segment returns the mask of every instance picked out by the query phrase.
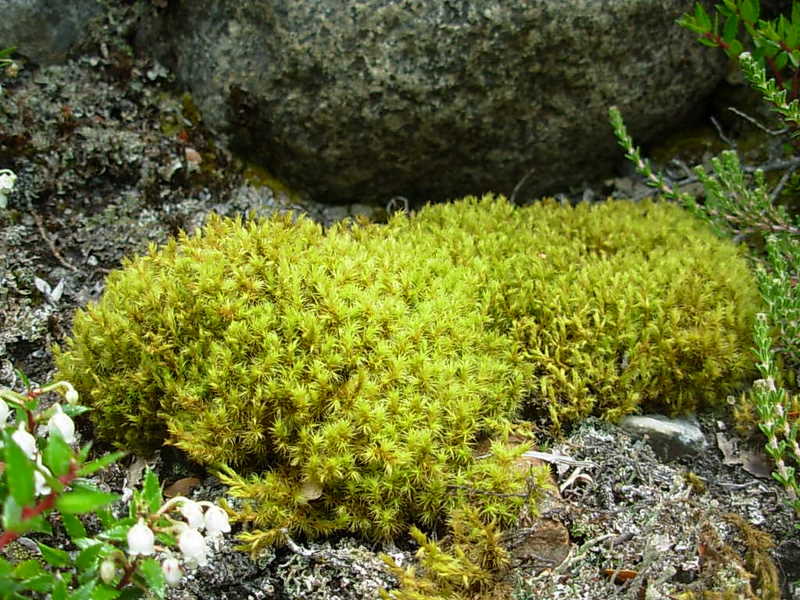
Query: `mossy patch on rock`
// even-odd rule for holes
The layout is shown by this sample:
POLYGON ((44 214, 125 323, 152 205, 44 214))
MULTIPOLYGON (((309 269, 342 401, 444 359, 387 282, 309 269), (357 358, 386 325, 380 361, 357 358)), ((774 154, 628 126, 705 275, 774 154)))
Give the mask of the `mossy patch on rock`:
POLYGON ((245 498, 241 515, 261 529, 247 538, 254 547, 277 540, 287 529, 312 535, 344 530, 390 539, 412 523, 434 526, 469 495, 483 517, 509 523, 523 503, 536 498, 525 489, 526 472, 511 467, 525 446, 512 447, 507 440, 522 407, 556 426, 595 413, 611 419, 644 407, 684 411, 715 403, 750 376, 749 328, 759 297, 743 258, 734 246, 717 239, 678 207, 655 203, 612 202, 568 208, 547 201, 521 210, 500 199, 490 197, 425 208, 414 216, 398 216, 387 225, 339 225, 326 232, 307 219, 284 216, 246 222, 213 218, 198 235, 182 236, 111 273, 102 300, 76 315, 73 336, 56 357, 62 377, 71 380, 92 406, 97 435, 138 451, 149 451, 165 442, 179 446, 198 462, 255 473, 245 478, 223 468, 233 495, 245 498), (478 445, 493 439, 488 456, 475 458, 478 445))

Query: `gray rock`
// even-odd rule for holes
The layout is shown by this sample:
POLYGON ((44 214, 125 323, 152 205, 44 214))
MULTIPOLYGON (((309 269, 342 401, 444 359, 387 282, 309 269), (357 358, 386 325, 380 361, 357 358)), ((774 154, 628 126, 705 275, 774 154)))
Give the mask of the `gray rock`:
POLYGON ((636 437, 647 439, 657 456, 667 460, 688 455, 695 455, 706 449, 708 444, 697 423, 687 419, 672 419, 658 415, 651 415, 647 416, 627 416, 619 424, 621 428, 636 437))
POLYGON ((0 19, 0 48, 15 46, 19 54, 40 65, 58 64, 64 61, 70 48, 83 39, 90 20, 102 13, 102 7, 99 0, 3 0, 0 4, 2 8, 2 19, 0 19))
POLYGON ((618 104, 638 142, 646 143, 694 111, 721 78, 726 60, 719 52, 703 47, 673 21, 690 7, 686 0, 482 0, 314 0, 220 0, 212 3, 180 0, 142 20, 136 46, 167 64, 190 90, 211 128, 228 134, 231 145, 278 176, 326 201, 386 201, 398 194, 418 202, 492 191, 509 194, 524 175, 534 169, 525 189, 527 197, 608 173, 621 156, 606 119, 608 105, 618 104))

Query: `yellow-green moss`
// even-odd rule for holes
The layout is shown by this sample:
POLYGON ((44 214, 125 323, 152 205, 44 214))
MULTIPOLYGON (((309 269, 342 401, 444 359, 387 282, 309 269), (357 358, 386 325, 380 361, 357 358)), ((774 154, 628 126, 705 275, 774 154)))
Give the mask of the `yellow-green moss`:
POLYGON ((507 524, 531 495, 523 493, 525 474, 511 467, 523 448, 503 443, 521 407, 556 426, 595 413, 612 419, 642 407, 676 412, 715 403, 750 375, 749 328, 758 298, 753 281, 736 247, 717 239, 678 208, 662 204, 612 202, 568 209, 549 202, 518 210, 502 199, 488 198, 426 208, 414 217, 398 216, 388 225, 341 225, 325 233, 308 219, 279 216, 264 221, 212 220, 198 235, 182 237, 131 261, 109 277, 103 299, 76 315, 73 336, 56 355, 61 377, 71 380, 92 406, 97 436, 143 453, 170 442, 203 464, 231 466, 249 477, 222 469, 233 495, 245 499, 240 514, 260 529, 246 539, 253 547, 280 539, 285 530, 317 535, 343 529, 387 539, 414 523, 429 526, 439 522, 469 495, 483 518, 507 524), (475 459, 476 446, 494 439, 488 458, 475 459))
POLYGON ((436 240, 433 244, 449 249, 453 262, 468 267, 479 280, 489 327, 513 338, 529 365, 528 404, 532 416, 545 417, 555 428, 593 414, 612 420, 640 409, 674 414, 723 405, 726 395, 740 389, 752 375, 751 334, 754 315, 760 305, 757 289, 740 248, 718 238, 682 209, 669 203, 612 201, 568 207, 545 201, 520 210, 491 199, 470 199, 456 206, 429 206, 411 220, 392 223, 398 234, 436 240))

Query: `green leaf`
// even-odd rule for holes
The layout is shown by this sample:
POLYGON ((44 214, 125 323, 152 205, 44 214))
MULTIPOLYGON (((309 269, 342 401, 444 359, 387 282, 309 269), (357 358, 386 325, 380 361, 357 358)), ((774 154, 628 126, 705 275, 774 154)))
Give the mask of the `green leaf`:
POLYGON ((726 18, 736 14, 735 9, 727 6, 717 4, 716 9, 720 14, 726 18))
POLYGON ((56 506, 62 513, 73 514, 78 514, 91 512, 115 501, 119 498, 116 494, 107 493, 85 485, 75 485, 72 490, 62 495, 56 499, 56 506))
POLYGON ((92 600, 114 600, 120 597, 123 592, 100 582, 92 591, 92 595, 91 596, 92 600))
POLYGON ((71 564, 71 560, 69 555, 66 551, 52 547, 40 542, 38 546, 44 560, 50 565, 56 567, 62 567, 71 564))
POLYGON ((52 536, 52 527, 44 515, 40 515, 27 519, 24 523, 26 532, 33 532, 44 533, 52 536))
POLYGON ((106 546, 102 543, 98 542, 80 551, 75 560, 75 565, 80 569, 84 571, 94 567, 100 554, 106 546))
POLYGON ((789 55, 789 59, 791 62, 793 67, 797 70, 800 65, 800 50, 795 49, 789 55))
POLYGON ((74 515, 70 514, 61 514, 62 523, 70 538, 74 541, 74 540, 87 537, 86 529, 80 519, 74 515))
POLYGON ((61 577, 57 577, 54 585, 52 591, 52 600, 66 600, 67 596, 67 584, 61 577))
POLYGON ((14 569, 13 576, 18 579, 22 580, 36 576, 43 572, 43 567, 35 558, 18 563, 14 569))
POLYGON ((798 43, 800 43, 800 24, 792 25, 787 23, 786 30, 784 37, 784 42, 788 47, 793 49, 797 47, 798 43))
POLYGON ((0 557, 0 598, 12 598, 15 593, 19 588, 18 583, 13 578, 13 569, 10 563, 6 560, 0 557))
POLYGON ((102 532, 102 538, 111 541, 125 541, 127 538, 127 532, 136 522, 136 518, 128 518, 116 521, 114 525, 102 532))
POLYGON ((25 524, 21 522, 22 508, 16 502, 13 497, 14 496, 9 495, 4 502, 3 511, 3 529, 8 531, 21 532, 25 531, 25 524))
POLYGON ((698 42, 703 45, 710 47, 715 48, 717 47, 717 43, 712 40, 711 40, 707 38, 703 37, 698 39, 698 42))
POLYGON ((11 434, 7 431, 3 431, 3 436, 6 467, 4 472, 9 488, 9 492, 19 506, 24 507, 32 505, 35 499, 34 468, 34 464, 12 438, 11 434))
POLYGON ((774 59, 776 71, 782 71, 788 62, 788 56, 786 52, 780 52, 774 59))
POLYGON ((759 0, 743 0, 740 6, 740 11, 743 19, 751 23, 756 23, 758 19, 759 15, 760 4, 759 0))
POLYGON ((712 29, 712 25, 710 17, 702 4, 698 2, 695 6, 695 20, 698 26, 704 30, 702 31, 710 32, 712 29))
MULTIPOLYGON (((22 371, 18 369, 14 369, 14 371, 17 376, 21 381, 26 390, 31 390, 31 384, 30 380, 26 374, 22 371)), ((15 48, 10 48, 6 50, 12 51, 16 49, 15 48)), ((3 55, 6 56, 8 55, 3 55)))
POLYGON ((68 595, 68 600, 91 600, 93 590, 97 583, 97 580, 92 580, 82 585, 73 592, 68 595))
POLYGON ((142 497, 150 513, 154 513, 161 507, 162 499, 161 488, 156 475, 152 470, 148 469, 145 475, 142 490, 142 497))
POLYGON ((116 524, 118 520, 111 511, 111 510, 107 508, 103 508, 96 511, 96 515, 99 519, 103 529, 107 529, 116 524))
POLYGON ((88 457, 90 451, 92 447, 92 442, 90 441, 83 446, 80 450, 78 455, 78 459, 79 463, 85 463, 88 457))
POLYGON ((742 43, 738 40, 733 40, 730 45, 729 54, 732 56, 737 57, 743 52, 743 47, 742 43))
POLYGON ((25 580, 21 582, 21 586, 25 589, 31 590, 37 592, 44 593, 52 590, 55 583, 55 577, 52 573, 43 573, 25 580))
POLYGON ((731 43, 738 33, 739 27, 739 19, 735 15, 731 15, 726 19, 723 30, 723 39, 727 44, 731 44, 731 43))
POLYGON ((76 417, 85 413, 92 410, 90 407, 80 405, 76 405, 64 404, 62 407, 63 412, 72 418, 76 417))
POLYGON ((163 598, 165 593, 166 586, 166 582, 163 571, 158 561, 152 558, 147 558, 141 562, 137 570, 137 574, 143 579, 147 587, 151 593, 155 594, 157 598, 163 598))
POLYGON ((70 461, 72 456, 72 452, 69 446, 60 435, 50 435, 43 452, 43 459, 45 466, 47 466, 55 477, 59 477, 66 474, 69 470, 70 461))
POLYGON ((105 467, 118 461, 118 460, 126 455, 126 453, 122 451, 118 451, 103 456, 95 460, 85 464, 79 469, 78 474, 79 476, 84 477, 89 475, 105 467))

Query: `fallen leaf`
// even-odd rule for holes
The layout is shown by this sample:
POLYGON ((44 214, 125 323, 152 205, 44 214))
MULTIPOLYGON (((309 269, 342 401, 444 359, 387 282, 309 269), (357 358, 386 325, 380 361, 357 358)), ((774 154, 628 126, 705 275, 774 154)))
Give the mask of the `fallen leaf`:
POLYGON ((311 480, 307 480, 302 483, 301 489, 301 493, 307 501, 312 501, 317 499, 322 496, 323 491, 321 486, 318 482, 311 480))
POLYGON ((772 468, 771 464, 765 453, 758 450, 749 450, 742 453, 742 468, 750 474, 760 478, 767 479, 771 479, 772 468))
POLYGON ((202 161, 202 157, 199 152, 194 149, 190 147, 186 147, 184 150, 185 156, 187 161, 195 165, 199 165, 202 161))
POLYGON ((193 477, 185 477, 174 482, 164 489, 164 497, 171 498, 178 496, 189 496, 192 490, 202 483, 199 478, 193 477))
POLYGON ((733 465, 742 464, 742 459, 739 455, 737 449, 737 439, 728 439, 723 433, 719 432, 716 435, 717 445, 723 455, 723 463, 726 465, 733 465))
POLYGON ((603 569, 603 575, 607 577, 612 578, 613 576, 613 582, 617 584, 622 584, 629 580, 633 579, 638 575, 637 571, 626 569, 614 570, 616 569, 603 569))

